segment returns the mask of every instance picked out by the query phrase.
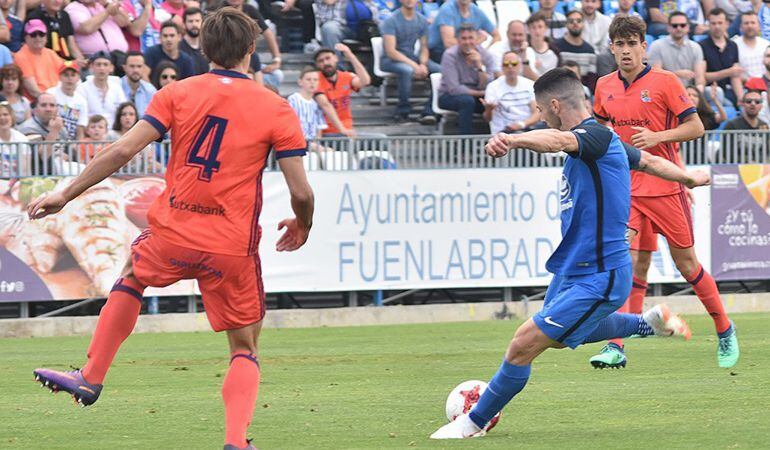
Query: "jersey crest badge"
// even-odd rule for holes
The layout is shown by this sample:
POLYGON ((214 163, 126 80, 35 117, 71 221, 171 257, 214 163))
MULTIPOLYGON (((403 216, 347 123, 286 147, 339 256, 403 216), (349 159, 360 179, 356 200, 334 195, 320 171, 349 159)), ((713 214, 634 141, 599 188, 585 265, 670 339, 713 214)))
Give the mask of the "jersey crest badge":
POLYGON ((642 90, 640 95, 641 99, 642 102, 647 103, 651 102, 652 100, 650 96, 649 90, 642 90))

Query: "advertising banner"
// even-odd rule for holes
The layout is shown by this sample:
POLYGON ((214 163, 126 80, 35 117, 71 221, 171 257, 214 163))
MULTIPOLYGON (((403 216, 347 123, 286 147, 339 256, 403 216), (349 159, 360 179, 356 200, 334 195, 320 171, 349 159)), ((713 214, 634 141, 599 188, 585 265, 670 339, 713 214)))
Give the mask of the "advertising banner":
POLYGON ((751 164, 753 165, 726 165, 713 167, 712 201, 712 266, 713 274, 717 280, 741 280, 770 278, 770 165, 751 164))
MULTIPOLYGON (((529 168, 525 169, 485 169, 310 172, 308 176, 315 193, 316 207, 313 227, 308 244, 296 252, 276 253, 279 220, 292 216, 288 190, 280 172, 264 173, 264 204, 260 220, 263 234, 260 250, 266 292, 290 292, 524 286, 546 286, 551 278, 544 265, 560 241, 560 168, 529 168)), ((146 211, 165 186, 163 179, 154 177, 111 177, 83 194, 60 213, 32 223, 26 217, 26 205, 40 194, 64 187, 72 178, 31 178, 18 181, 0 181, 0 301, 61 300, 106 296, 122 269, 129 254, 131 242, 147 224, 146 211)), ((710 254, 710 189, 697 189, 694 217, 698 255, 708 270, 710 254)), ((682 281, 661 238, 660 252, 654 254, 649 280, 653 283, 682 281)), ((148 289, 145 295, 186 295, 198 293, 195 283, 188 280, 163 289, 148 289)))
MULTIPOLYGON (((17 180, 0 180, 0 301, 59 300, 105 297, 119 276, 126 262, 132 241, 147 224, 146 213, 150 204, 165 187, 165 180, 155 177, 112 177, 95 186, 70 203, 59 213, 37 221, 27 220, 26 209, 28 203, 40 195, 63 187, 71 181, 71 177, 29 178, 17 180)), ((184 295, 194 293, 193 281, 185 281, 163 289, 147 289, 146 295, 184 295)))

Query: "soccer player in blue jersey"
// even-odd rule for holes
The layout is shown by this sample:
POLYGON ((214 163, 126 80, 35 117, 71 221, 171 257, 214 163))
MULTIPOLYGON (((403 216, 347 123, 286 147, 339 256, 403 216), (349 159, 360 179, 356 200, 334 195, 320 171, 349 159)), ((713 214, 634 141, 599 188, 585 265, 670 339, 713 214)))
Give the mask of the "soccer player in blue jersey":
POLYGON ((614 132, 596 122, 585 107, 582 85, 573 72, 563 68, 550 70, 536 81, 534 87, 538 110, 550 129, 533 131, 517 135, 499 134, 490 139, 485 151, 493 157, 505 156, 512 148, 525 148, 542 153, 566 152, 568 156, 562 174, 561 201, 561 242, 546 264, 547 270, 555 275, 547 291, 543 309, 519 327, 508 347, 502 364, 476 405, 469 411, 430 435, 435 439, 458 439, 482 436, 488 423, 528 382, 532 360, 549 348, 575 348, 581 344, 634 335, 680 336, 690 339, 689 326, 665 305, 658 305, 641 315, 617 313, 627 298, 632 284, 632 266, 626 234, 630 205, 630 169, 641 170, 663 178, 694 186, 709 184, 709 176, 701 171, 687 172, 670 162, 624 144, 614 132))

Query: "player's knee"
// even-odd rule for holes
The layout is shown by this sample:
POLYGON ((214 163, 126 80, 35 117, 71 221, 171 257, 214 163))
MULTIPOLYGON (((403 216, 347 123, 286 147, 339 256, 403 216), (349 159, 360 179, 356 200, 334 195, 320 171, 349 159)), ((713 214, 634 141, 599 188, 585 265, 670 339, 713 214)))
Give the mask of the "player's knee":
POLYGON ((691 258, 684 258, 676 261, 675 260, 675 264, 679 272, 685 277, 691 276, 698 266, 698 262, 697 259, 691 258))

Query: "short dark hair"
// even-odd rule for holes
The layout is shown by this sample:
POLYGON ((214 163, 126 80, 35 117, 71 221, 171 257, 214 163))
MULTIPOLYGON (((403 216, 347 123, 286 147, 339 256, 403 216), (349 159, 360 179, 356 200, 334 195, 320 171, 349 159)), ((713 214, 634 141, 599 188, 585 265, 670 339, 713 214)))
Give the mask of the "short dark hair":
POLYGON ((313 60, 314 62, 319 58, 317 57, 321 56, 322 54, 329 53, 337 55, 335 51, 329 48, 321 48, 315 52, 313 56, 313 60))
POLYGON ((88 123, 89 125, 95 123, 101 122, 103 121, 106 123, 108 123, 107 119, 103 116, 98 114, 94 114, 89 117, 88 123))
POLYGON ((538 11, 529 16, 529 17, 526 21, 526 25, 532 25, 534 22, 541 21, 547 24, 547 20, 548 18, 545 14, 540 11, 538 11))
POLYGON ((580 69, 580 67, 578 63, 573 60, 565 60, 558 66, 561 67, 571 67, 580 69))
POLYGON ((565 14, 565 18, 571 16, 569 15, 578 14, 582 17, 580 18, 585 18, 585 15, 582 10, 574 9, 569 11, 565 14))
POLYGON ((201 46, 202 51, 208 60, 227 69, 233 68, 248 55, 254 52, 256 40, 260 33, 259 28, 253 20, 241 11, 232 7, 223 7, 206 17, 202 25, 201 34, 202 39, 201 46))
POLYGON ((535 81, 534 86, 534 91, 537 101, 556 99, 575 108, 583 104, 584 100, 584 90, 582 84, 574 72, 562 67, 549 70, 535 81))
POLYGON ((719 7, 715 7, 709 11, 707 17, 721 15, 727 18, 727 14, 725 10, 719 7))
POLYGON ((140 51, 134 50, 132 50, 128 52, 127 51, 126 56, 124 61, 124 65, 127 62, 128 58, 138 56, 143 58, 143 60, 145 59, 144 54, 140 51))
POLYGON ((183 15, 183 21, 187 21, 186 20, 188 16, 200 14, 203 17, 203 13, 201 9, 196 7, 189 7, 184 10, 183 15))
POLYGON ((681 11, 674 11, 669 15, 667 24, 671 24, 672 19, 679 16, 683 17, 687 20, 688 26, 689 24, 689 19, 685 13, 681 11))
POLYGON ((613 41, 617 38, 623 38, 638 37, 641 42, 645 41, 646 29, 646 24, 640 17, 632 16, 618 15, 613 19, 609 28, 609 36, 611 41, 613 41))
POLYGON ((461 23, 457 30, 457 36, 458 36, 463 32, 473 32, 475 33, 477 31, 476 28, 473 24, 469 23, 461 23))
POLYGON ((740 17, 741 22, 742 20, 745 16, 753 16, 758 17, 758 13, 752 10, 746 12, 744 12, 739 15, 740 17))
POLYGON ((163 22, 160 27, 161 34, 163 30, 167 28, 173 28, 178 32, 176 33, 182 34, 182 31, 177 23, 172 20, 168 20, 164 22, 163 22))

